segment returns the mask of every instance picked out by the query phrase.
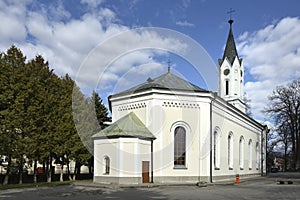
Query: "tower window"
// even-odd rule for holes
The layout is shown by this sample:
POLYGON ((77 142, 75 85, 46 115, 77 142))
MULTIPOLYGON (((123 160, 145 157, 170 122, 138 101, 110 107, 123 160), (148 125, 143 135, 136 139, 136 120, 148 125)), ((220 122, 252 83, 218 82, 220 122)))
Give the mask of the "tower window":
POLYGON ((229 95, 229 80, 225 80, 225 95, 229 95))

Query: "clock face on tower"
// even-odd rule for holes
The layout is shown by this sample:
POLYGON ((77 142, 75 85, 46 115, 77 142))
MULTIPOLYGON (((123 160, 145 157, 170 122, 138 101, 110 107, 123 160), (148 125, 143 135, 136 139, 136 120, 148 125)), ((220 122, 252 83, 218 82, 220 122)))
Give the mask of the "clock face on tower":
POLYGON ((225 74, 223 75, 227 75, 231 72, 230 71, 229 69, 225 69, 223 73, 225 74))

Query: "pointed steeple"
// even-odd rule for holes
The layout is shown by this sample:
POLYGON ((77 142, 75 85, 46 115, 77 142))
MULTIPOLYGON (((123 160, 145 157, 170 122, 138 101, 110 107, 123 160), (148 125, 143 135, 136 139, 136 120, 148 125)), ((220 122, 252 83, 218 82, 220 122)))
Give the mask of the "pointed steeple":
MULTIPOLYGON (((223 58, 218 60, 219 67, 218 69, 219 87, 219 91, 218 93, 220 97, 240 110, 240 111, 245 112, 246 108, 244 100, 244 67, 243 60, 239 58, 237 51, 236 46, 233 35, 232 28, 233 21, 230 15, 230 21, 229 19, 230 28, 223 56, 223 58)), ((229 13, 230 14, 234 11, 231 9, 229 13)))
POLYGON ((236 56, 239 59, 235 43, 232 31, 232 25, 234 21, 231 19, 227 22, 230 24, 230 28, 226 44, 225 50, 223 56, 222 61, 224 61, 226 57, 227 57, 227 58, 232 65, 236 56))

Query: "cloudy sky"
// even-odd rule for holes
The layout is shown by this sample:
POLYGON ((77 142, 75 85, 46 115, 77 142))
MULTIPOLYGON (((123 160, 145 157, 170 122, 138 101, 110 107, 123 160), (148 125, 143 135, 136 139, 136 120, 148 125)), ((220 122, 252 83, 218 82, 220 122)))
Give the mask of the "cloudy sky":
POLYGON ((277 85, 284 84, 300 76, 300 6, 298 0, 267 0, 261 1, 255 0, 249 1, 229 0, 225 2, 220 0, 109 0, 59 0, 55 1, 41 0, 0 0, 0 17, 1 21, 0 38, 0 51, 4 52, 13 44, 22 50, 28 59, 34 58, 37 54, 41 54, 50 64, 57 74, 62 76, 67 73, 73 77, 84 92, 89 95, 92 90, 96 90, 104 100, 112 93, 126 89, 151 77, 159 76, 167 71, 168 60, 171 61, 171 71, 195 84, 208 89, 216 90, 217 77, 215 73, 218 59, 222 57, 225 43, 227 38, 229 27, 227 22, 230 16, 227 12, 232 8, 235 12, 231 15, 234 20, 233 30, 238 49, 239 56, 244 59, 245 67, 245 90, 249 99, 251 99, 252 113, 256 119, 265 120, 261 111, 267 103, 267 97, 277 85))

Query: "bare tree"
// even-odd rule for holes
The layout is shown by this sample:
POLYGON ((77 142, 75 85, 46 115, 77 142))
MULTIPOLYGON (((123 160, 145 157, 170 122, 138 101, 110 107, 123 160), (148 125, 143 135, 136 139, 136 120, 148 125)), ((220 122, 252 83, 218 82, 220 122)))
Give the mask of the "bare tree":
POLYGON ((269 104, 265 111, 274 121, 275 124, 278 128, 277 132, 282 139, 281 142, 285 143, 286 153, 290 145, 291 147, 291 152, 293 156, 292 161, 292 167, 295 169, 299 168, 300 164, 300 78, 293 81, 285 86, 279 86, 273 91, 272 95, 268 97, 269 101, 269 104))

